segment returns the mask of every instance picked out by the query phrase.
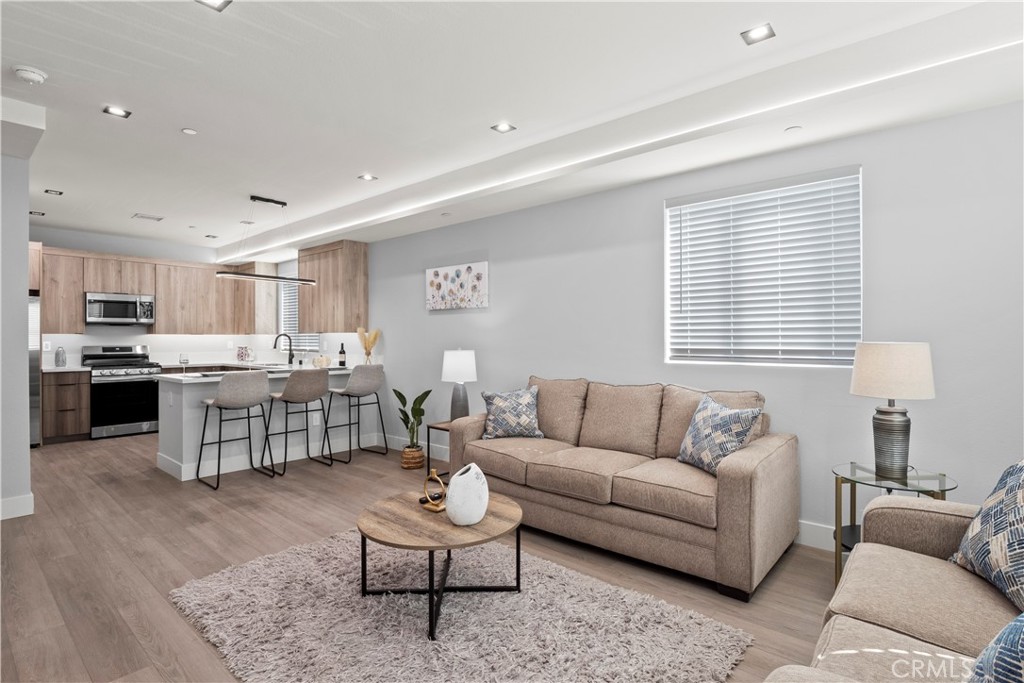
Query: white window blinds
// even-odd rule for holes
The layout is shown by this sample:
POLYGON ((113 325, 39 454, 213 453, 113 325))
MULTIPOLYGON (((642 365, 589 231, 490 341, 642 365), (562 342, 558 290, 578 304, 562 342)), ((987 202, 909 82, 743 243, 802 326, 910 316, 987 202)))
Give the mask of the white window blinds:
POLYGON ((666 339, 668 361, 701 361, 839 365, 852 366, 855 343, 861 339, 861 231, 860 170, 844 169, 841 175, 727 197, 693 202, 684 199, 666 202, 667 290, 666 339))
MULTIPOLYGON (((292 339, 295 350, 319 350, 319 334, 298 334, 299 324, 298 284, 279 283, 279 328, 281 333, 288 334, 292 339)), ((280 264, 278 273, 286 277, 297 277, 297 263, 293 261, 280 264)))

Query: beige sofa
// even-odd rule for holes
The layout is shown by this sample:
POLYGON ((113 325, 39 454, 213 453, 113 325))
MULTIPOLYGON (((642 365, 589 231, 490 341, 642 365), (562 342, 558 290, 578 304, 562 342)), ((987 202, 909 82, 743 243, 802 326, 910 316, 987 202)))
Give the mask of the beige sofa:
POLYGON ((978 506, 921 498, 885 496, 872 500, 864 510, 862 542, 854 547, 824 618, 824 625, 810 666, 788 666, 775 670, 766 680, 775 682, 884 681, 961 681, 967 679, 980 652, 1020 611, 989 582, 949 561, 976 512, 978 506))
MULTIPOLYGON (((453 472, 474 461, 487 476, 491 490, 513 497, 523 508, 524 524, 717 582, 719 591, 745 601, 795 538, 798 530, 799 482, 796 436, 769 433, 769 415, 759 415, 742 447, 721 461, 717 477, 675 459, 703 391, 675 385, 616 386, 584 380, 547 380, 531 377, 530 384, 538 387, 538 421, 545 438, 483 439, 485 415, 456 419, 450 430, 450 463, 453 472)), ((754 391, 711 391, 711 398, 731 408, 763 407, 764 397, 754 391)))

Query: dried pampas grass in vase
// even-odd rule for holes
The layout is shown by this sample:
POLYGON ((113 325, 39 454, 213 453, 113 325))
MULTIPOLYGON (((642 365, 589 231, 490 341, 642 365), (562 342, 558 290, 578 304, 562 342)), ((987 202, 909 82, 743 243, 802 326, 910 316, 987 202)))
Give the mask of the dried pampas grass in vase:
POLYGON ((365 355, 365 364, 372 364, 372 350, 379 340, 381 332, 378 328, 368 332, 362 327, 358 327, 357 330, 358 339, 363 347, 365 355))

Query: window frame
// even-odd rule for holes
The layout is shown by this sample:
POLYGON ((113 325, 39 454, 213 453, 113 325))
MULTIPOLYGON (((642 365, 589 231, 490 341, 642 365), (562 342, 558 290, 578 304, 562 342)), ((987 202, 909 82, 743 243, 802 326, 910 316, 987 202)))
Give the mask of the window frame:
MULTIPOLYGON (((676 197, 666 200, 663 207, 664 263, 664 347, 664 363, 669 364, 699 364, 780 367, 813 367, 852 368, 854 345, 862 338, 864 315, 863 286, 864 264, 863 239, 864 208, 863 203, 863 171, 861 165, 851 165, 755 183, 676 197), (763 193, 781 193, 811 184, 846 179, 856 176, 856 286, 837 287, 834 279, 829 287, 820 292, 832 292, 834 311, 826 324, 834 330, 850 326, 837 311, 843 306, 836 303, 836 293, 841 290, 847 297, 852 297, 856 308, 853 329, 834 341, 830 351, 843 354, 832 359, 808 352, 803 359, 792 348, 787 351, 784 341, 779 341, 778 355, 772 357, 762 353, 743 354, 743 350, 735 348, 738 336, 733 335, 713 352, 687 355, 679 353, 679 346, 673 347, 673 322, 676 322, 676 341, 679 342, 680 310, 673 310, 673 295, 685 285, 673 285, 674 241, 680 239, 684 229, 681 225, 673 227, 673 211, 705 203, 736 200, 763 193)), ((831 233, 832 238, 846 236, 847 249, 851 249, 850 228, 831 233)), ((775 333, 779 340, 784 340, 787 322, 781 317, 775 333)), ((684 280, 683 269, 686 256, 680 246, 679 279, 684 280)), ((737 318, 728 311, 723 311, 722 318, 733 321, 737 318)), ((733 270, 735 262, 734 254, 730 254, 726 261, 733 270)), ((818 259, 824 261, 827 250, 816 252, 818 259)), ((783 272, 788 264, 780 260, 779 274, 783 272)), ((837 247, 831 247, 834 259, 837 247)), ((680 291, 680 303, 686 297, 680 291)), ((785 297, 780 295, 779 301, 785 301, 785 297)))

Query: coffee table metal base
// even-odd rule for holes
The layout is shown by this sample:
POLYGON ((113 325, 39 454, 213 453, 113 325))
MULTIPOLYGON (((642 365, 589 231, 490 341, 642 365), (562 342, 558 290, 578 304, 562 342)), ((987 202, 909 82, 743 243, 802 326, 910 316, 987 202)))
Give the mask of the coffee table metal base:
POLYGON ((467 586, 447 586, 447 580, 452 558, 452 550, 445 551, 445 557, 441 570, 440 576, 435 578, 435 550, 428 551, 428 586, 424 588, 367 588, 367 537, 361 534, 361 596, 391 594, 428 594, 428 639, 436 640, 436 628, 440 615, 443 598, 446 592, 521 592, 521 556, 520 529, 517 525, 515 532, 515 585, 467 586))

